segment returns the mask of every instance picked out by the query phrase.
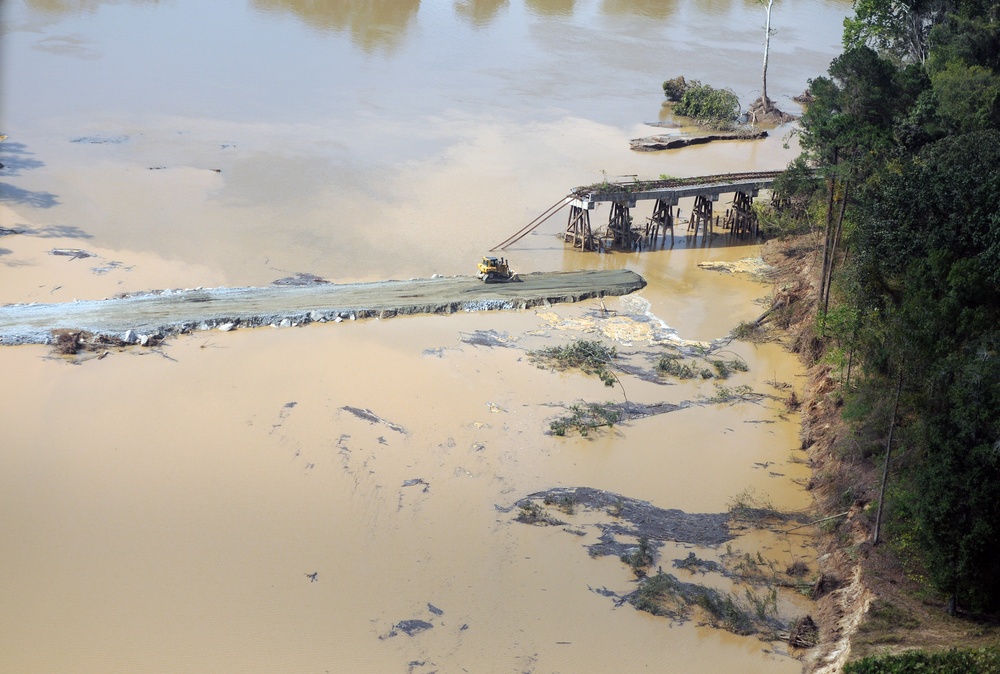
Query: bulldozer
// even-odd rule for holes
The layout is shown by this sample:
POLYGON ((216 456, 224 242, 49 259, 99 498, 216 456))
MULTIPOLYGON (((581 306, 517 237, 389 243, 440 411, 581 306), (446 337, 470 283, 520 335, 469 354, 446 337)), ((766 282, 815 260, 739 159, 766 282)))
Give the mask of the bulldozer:
POLYGON ((484 256, 478 266, 477 277, 487 283, 494 282, 505 282, 514 280, 515 276, 514 272, 510 268, 508 262, 504 257, 484 256))

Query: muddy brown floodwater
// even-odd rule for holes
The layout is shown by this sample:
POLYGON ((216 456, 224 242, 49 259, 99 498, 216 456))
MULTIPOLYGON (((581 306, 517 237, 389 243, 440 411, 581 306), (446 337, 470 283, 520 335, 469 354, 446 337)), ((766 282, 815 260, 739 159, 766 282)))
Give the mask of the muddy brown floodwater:
MULTIPOLYGON (((802 369, 779 345, 725 341, 733 325, 759 316, 772 285, 716 264, 757 257, 758 247, 677 236, 672 249, 600 255, 567 250, 558 235, 566 220, 562 213, 505 252, 516 271, 631 270, 649 283, 636 294, 550 307, 317 323, 297 328, 199 332, 87 359, 54 356, 46 345, 2 346, 0 482, 0 648, 5 672, 146 672, 798 672, 801 666, 787 646, 644 613, 614 600, 635 588, 633 572, 614 555, 588 555, 608 525, 604 511, 580 509, 558 528, 518 523, 515 503, 552 489, 605 494, 716 524, 736 497, 750 493, 788 511, 810 508, 796 415, 787 412, 781 398, 800 388, 802 369), (528 352, 585 338, 616 346, 628 401, 662 411, 588 434, 552 435, 549 424, 579 402, 623 402, 623 390, 581 373, 536 367, 528 352), (704 356, 747 363, 726 380, 656 377, 653 365, 666 353, 710 368, 704 356)), ((680 74, 734 89, 746 104, 759 78, 759 6, 742 2, 607 0, 460 2, 13 0, 3 3, 0 171, 0 303, 72 303, 168 288, 264 286, 299 273, 343 283, 472 274, 479 257, 577 186, 632 173, 648 178, 781 168, 796 152, 791 126, 772 130, 768 139, 635 154, 628 139, 662 132, 661 81, 680 74), (85 249, 91 257, 51 254, 64 249, 85 249)), ((776 14, 768 92, 785 109, 837 52, 846 1, 783 0, 776 14)), ((741 594, 744 586, 721 574, 683 576, 671 562, 689 555, 719 562, 727 549, 816 567, 809 538, 733 528, 730 540, 661 540, 655 563, 682 579, 741 594)), ((788 619, 809 612, 808 601, 783 591, 778 608, 788 619)))

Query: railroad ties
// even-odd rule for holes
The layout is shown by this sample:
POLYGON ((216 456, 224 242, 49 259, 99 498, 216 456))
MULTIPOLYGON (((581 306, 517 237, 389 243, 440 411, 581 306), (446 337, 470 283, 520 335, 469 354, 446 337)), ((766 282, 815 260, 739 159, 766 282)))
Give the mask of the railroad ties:
POLYGON ((570 210, 563 238, 575 248, 590 251, 617 250, 641 250, 666 245, 668 231, 671 248, 674 243, 675 225, 687 223, 686 235, 695 238, 700 234, 705 242, 718 233, 739 239, 755 239, 759 234, 759 225, 752 204, 761 189, 770 189, 781 171, 761 172, 724 174, 688 178, 651 181, 605 182, 574 190, 568 197, 570 210), (607 226, 602 230, 592 228, 590 212, 600 202, 609 202, 611 207, 607 226), (635 223, 631 211, 639 200, 655 200, 652 215, 641 225, 635 223), (691 198, 695 200, 689 216, 685 222, 678 207, 680 198, 691 198), (723 214, 717 212, 715 205, 723 194, 733 194, 733 199, 723 214))

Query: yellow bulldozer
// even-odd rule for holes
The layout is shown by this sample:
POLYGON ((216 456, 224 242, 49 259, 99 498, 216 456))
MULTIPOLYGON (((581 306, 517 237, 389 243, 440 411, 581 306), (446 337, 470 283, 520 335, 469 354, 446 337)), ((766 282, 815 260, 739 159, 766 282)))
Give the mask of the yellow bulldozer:
POLYGON ((494 282, 504 282, 514 280, 515 276, 514 272, 510 268, 508 262, 504 257, 484 256, 478 266, 477 277, 487 283, 494 282))

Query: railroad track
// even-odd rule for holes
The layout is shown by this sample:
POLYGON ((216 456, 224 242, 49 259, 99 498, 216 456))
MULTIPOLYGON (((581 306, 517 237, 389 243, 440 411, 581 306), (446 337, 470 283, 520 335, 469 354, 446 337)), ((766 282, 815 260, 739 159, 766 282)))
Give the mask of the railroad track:
POLYGON ((758 180, 765 181, 773 180, 784 172, 783 170, 743 172, 647 181, 613 182, 600 183, 576 188, 571 192, 571 197, 582 198, 592 194, 607 194, 626 193, 685 187, 754 181, 758 180))

